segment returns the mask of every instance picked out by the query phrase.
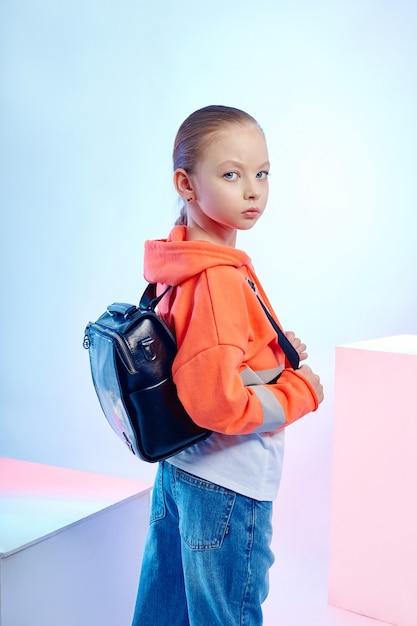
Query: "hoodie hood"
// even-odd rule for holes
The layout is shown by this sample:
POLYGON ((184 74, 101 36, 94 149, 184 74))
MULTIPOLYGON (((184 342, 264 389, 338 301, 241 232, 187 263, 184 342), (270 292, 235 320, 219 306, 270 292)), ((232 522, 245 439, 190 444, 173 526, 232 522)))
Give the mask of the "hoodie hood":
POLYGON ((144 276, 147 281, 153 283, 162 283, 176 286, 189 278, 217 265, 238 267, 251 266, 251 259, 245 252, 237 249, 201 240, 195 241, 186 241, 186 226, 175 226, 167 239, 145 241, 144 276))

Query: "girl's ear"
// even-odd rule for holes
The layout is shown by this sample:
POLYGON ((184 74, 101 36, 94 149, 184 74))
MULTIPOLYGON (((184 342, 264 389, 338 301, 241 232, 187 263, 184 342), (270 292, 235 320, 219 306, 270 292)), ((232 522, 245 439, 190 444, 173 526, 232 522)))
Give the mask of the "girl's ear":
POLYGON ((174 171, 173 179, 175 187, 178 193, 183 199, 187 201, 194 192, 193 186, 189 175, 184 169, 180 168, 174 171))

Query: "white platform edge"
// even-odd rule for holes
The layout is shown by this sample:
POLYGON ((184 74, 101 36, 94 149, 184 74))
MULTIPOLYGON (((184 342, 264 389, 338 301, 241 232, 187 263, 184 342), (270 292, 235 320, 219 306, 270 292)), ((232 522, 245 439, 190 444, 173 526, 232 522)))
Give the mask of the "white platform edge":
POLYGON ((149 486, 141 491, 125 498, 124 499, 110 505, 102 508, 77 520, 64 525, 52 532, 47 533, 33 540, 11 550, 6 552, 0 552, 0 561, 13 555, 29 548, 32 546, 47 540, 49 538, 65 532, 69 528, 82 524, 102 513, 110 510, 120 508, 127 503, 133 500, 138 499, 151 492, 153 486, 149 486))
POLYGON ((336 348, 347 348, 395 353, 414 355, 417 355, 417 335, 404 334, 402 335, 391 336, 341 345, 337 345, 336 348))

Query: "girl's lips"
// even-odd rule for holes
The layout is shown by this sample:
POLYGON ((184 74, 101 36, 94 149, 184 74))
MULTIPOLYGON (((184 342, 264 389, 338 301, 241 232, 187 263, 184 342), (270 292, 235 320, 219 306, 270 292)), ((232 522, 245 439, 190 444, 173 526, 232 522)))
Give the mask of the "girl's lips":
POLYGON ((254 207, 246 210, 242 212, 242 215, 245 217, 252 218, 257 217, 260 215, 260 211, 259 209, 254 207))

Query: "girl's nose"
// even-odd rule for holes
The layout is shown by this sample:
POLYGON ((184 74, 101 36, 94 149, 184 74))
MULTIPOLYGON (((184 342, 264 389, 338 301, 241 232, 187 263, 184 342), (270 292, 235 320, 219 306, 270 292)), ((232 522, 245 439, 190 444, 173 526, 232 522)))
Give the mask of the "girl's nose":
POLYGON ((258 198, 260 194, 259 193, 256 188, 254 184, 249 184, 246 188, 245 193, 244 195, 245 199, 254 199, 258 198))

